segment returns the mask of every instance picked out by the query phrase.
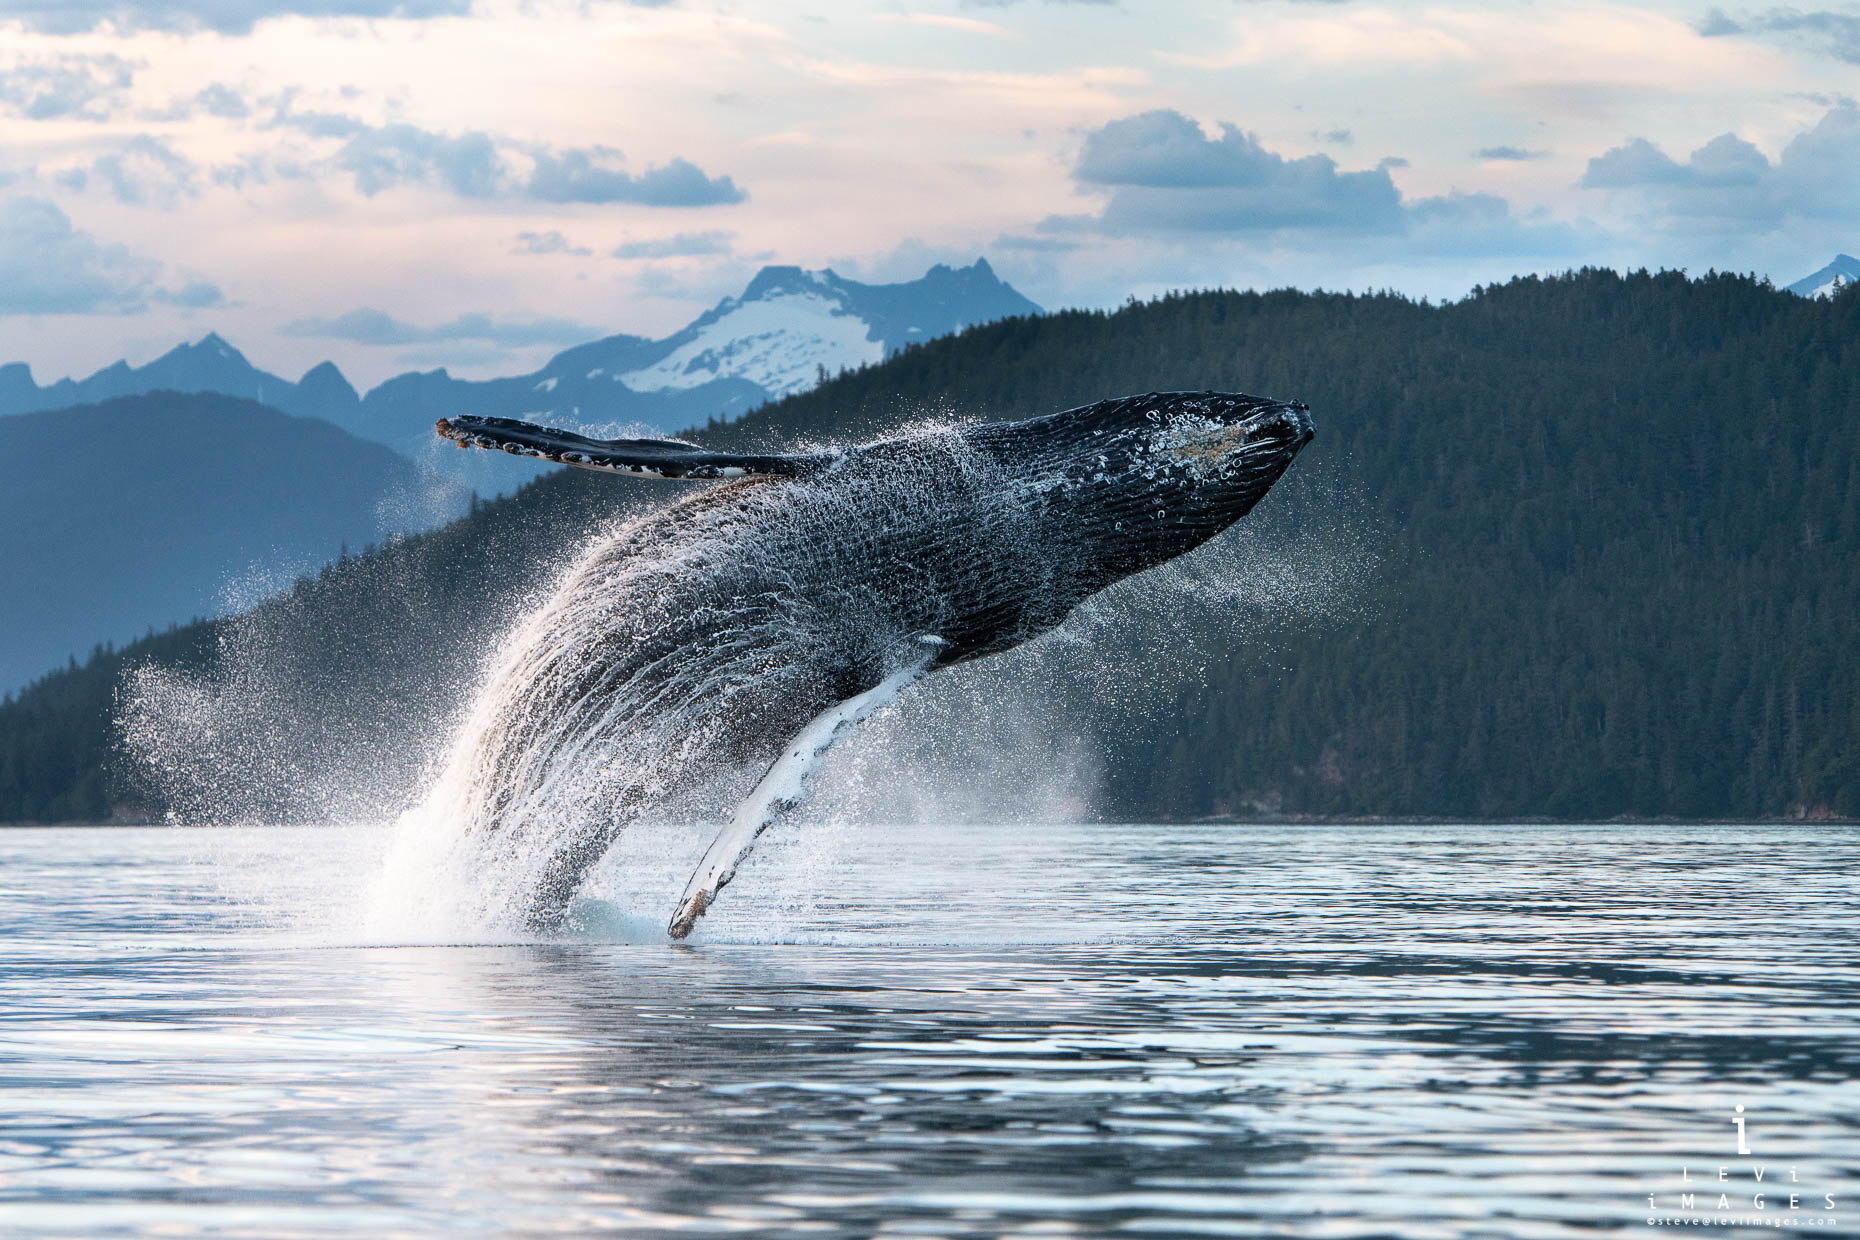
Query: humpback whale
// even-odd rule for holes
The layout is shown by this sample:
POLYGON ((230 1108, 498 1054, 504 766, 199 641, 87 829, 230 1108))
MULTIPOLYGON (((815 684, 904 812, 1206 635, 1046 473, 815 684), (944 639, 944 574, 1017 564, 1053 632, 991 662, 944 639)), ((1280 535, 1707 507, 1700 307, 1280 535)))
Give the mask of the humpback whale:
POLYGON ((506 640, 446 765, 447 815, 477 847, 473 867, 501 912, 542 932, 561 925, 584 874, 631 821, 729 771, 765 772, 699 863, 667 927, 673 939, 689 934, 765 827, 799 803, 819 756, 861 721, 933 671, 1008 649, 1054 628, 1099 589, 1196 548, 1252 510, 1314 433, 1305 406, 1242 394, 1202 392, 1131 395, 1028 420, 921 429, 858 446, 789 454, 733 454, 675 440, 601 440, 509 419, 462 416, 438 421, 438 434, 456 443, 635 477, 718 481, 593 540, 546 601, 506 640))

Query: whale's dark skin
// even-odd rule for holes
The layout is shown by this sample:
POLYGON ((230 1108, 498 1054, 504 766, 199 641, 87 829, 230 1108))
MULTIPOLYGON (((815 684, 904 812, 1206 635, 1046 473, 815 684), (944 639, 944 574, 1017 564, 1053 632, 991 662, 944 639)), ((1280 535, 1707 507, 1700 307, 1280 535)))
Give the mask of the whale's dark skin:
MULTIPOLYGON (((816 716, 871 692, 916 659, 926 671, 1004 651, 1054 628, 1080 603, 1108 585, 1192 550, 1248 513, 1313 436, 1305 407, 1236 393, 1155 393, 1112 400, 1027 421, 929 430, 829 452, 743 457, 670 441, 603 441, 498 418, 441 420, 438 433, 452 441, 627 475, 738 479, 699 491, 599 539, 507 647, 486 700, 495 702, 457 750, 469 833, 543 861, 541 883, 513 895, 514 911, 535 929, 559 925, 582 875, 630 820, 727 769, 768 765, 816 716)), ((673 928, 687 930, 715 889, 673 928)))

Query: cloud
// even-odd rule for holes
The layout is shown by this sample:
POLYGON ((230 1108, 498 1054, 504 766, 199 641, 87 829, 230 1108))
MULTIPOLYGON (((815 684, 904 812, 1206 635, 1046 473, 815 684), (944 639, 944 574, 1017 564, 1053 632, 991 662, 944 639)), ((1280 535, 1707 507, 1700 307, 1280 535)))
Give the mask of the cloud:
POLYGON ((484 313, 465 313, 449 322, 429 327, 404 323, 381 311, 370 308, 359 308, 333 318, 311 318, 294 321, 282 329, 286 335, 344 340, 359 344, 385 346, 435 342, 483 341, 509 347, 563 344, 597 338, 608 333, 603 328, 562 319, 497 320, 484 313))
MULTIPOLYGON (((351 177, 357 191, 368 197, 405 184, 439 185, 464 198, 484 199, 500 195, 509 185, 509 170, 493 136, 482 131, 448 134, 400 122, 377 126, 343 113, 292 110, 288 91, 265 127, 294 129, 313 139, 341 141, 342 145, 323 164, 351 177)), ((312 170, 300 162, 271 169, 281 175, 309 176, 312 170)), ((261 176, 268 170, 255 166, 237 171, 237 176, 261 176)))
POLYGON ((1781 229, 1796 219, 1851 221, 1860 195, 1860 109, 1849 106, 1830 109, 1814 127, 1793 137, 1774 164, 1753 144, 1726 133, 1697 148, 1682 164, 1645 139, 1635 138, 1590 160, 1580 183, 1581 187, 1634 195, 1657 216, 1768 231, 1781 229))
POLYGON ((623 243, 612 252, 613 257, 627 260, 731 254, 734 233, 725 231, 707 231, 699 233, 681 233, 672 237, 623 243))
POLYGON ((543 232, 525 231, 516 235, 517 247, 511 252, 520 254, 543 255, 562 253, 578 256, 588 256, 592 254, 591 248, 572 244, 559 230, 543 232))
MULTIPOLYGON (((1503 197, 1458 191, 1426 199, 1405 198, 1390 175, 1407 161, 1388 157, 1367 171, 1343 171, 1326 155, 1289 158, 1265 148, 1257 137, 1226 124, 1212 137, 1190 118, 1164 110, 1112 122, 1086 136, 1074 173, 1081 189, 1110 191, 1098 216, 1049 217, 1036 229, 1041 239, 1070 240, 1093 236, 1206 250, 1214 245, 1237 244, 1256 256, 1273 251, 1326 254, 1331 264, 1357 267, 1425 260, 1532 257, 1554 260, 1589 251, 1596 240, 1594 228, 1567 225, 1542 211, 1517 214, 1503 197)), ((1030 238, 1003 237, 996 243, 1002 249, 1038 253, 1030 238)))
POLYGON ((1776 8, 1760 14, 1735 19, 1719 8, 1711 10, 1698 29, 1703 37, 1776 34, 1795 37, 1795 41, 1805 43, 1816 50, 1848 63, 1860 65, 1860 14, 1829 11, 1803 11, 1786 8, 1776 8))
POLYGON ((1410 201, 1405 207, 1405 228, 1400 247, 1408 257, 1462 257, 1484 255, 1548 259, 1592 251, 1601 239, 1593 227, 1578 227, 1560 221, 1541 211, 1518 217, 1504 198, 1492 194, 1455 191, 1446 195, 1410 201))
POLYGON ((437 182, 465 198, 487 198, 496 195, 503 187, 506 170, 492 137, 476 130, 455 136, 438 134, 402 122, 376 128, 366 126, 352 136, 335 156, 334 165, 352 174, 357 189, 368 197, 404 182, 437 182))
MULTIPOLYGON (((893 20, 997 38, 1014 38, 1013 32, 995 23, 972 18, 923 12, 906 12, 881 15, 893 20)), ((977 0, 986 4, 989 0, 977 0)))
POLYGON ((32 62, 20 62, 0 71, 0 103, 31 120, 70 118, 105 120, 123 99, 142 65, 111 54, 90 55, 68 54, 32 62))
POLYGON ((530 197, 553 203, 628 203, 653 206, 682 207, 732 204, 743 202, 747 195, 727 176, 712 178, 686 160, 676 157, 663 166, 648 169, 637 177, 617 167, 621 154, 611 148, 598 146, 586 149, 572 148, 557 152, 545 149, 533 153, 534 167, 526 189, 530 197))
POLYGON ((204 281, 190 281, 178 290, 156 290, 151 296, 152 300, 189 309, 218 308, 228 304, 221 289, 217 285, 204 281))
POLYGON ((1473 151, 1473 157, 1483 161, 1503 162, 1512 161, 1534 161, 1548 157, 1548 152, 1543 150, 1534 150, 1508 145, 1490 146, 1473 151))
POLYGON ((109 187, 117 201, 129 205, 173 205, 180 197, 197 195, 195 165, 158 138, 143 133, 127 140, 117 151, 97 157, 88 172, 109 187))
POLYGON ((126 31, 146 29, 180 31, 205 28, 223 34, 246 35, 258 21, 280 16, 388 18, 424 18, 467 14, 472 0, 187 0, 0 0, 0 19, 17 19, 29 28, 51 34, 74 34, 91 30, 106 22, 126 31))
POLYGON ((1004 234, 994 240, 993 249, 1038 254, 1056 254, 1069 252, 1082 248, 1079 242, 1060 238, 1009 234, 1004 234))
POLYGON ((1723 134, 1696 150, 1683 166, 1644 139, 1637 138, 1589 160, 1581 185, 1585 188, 1617 189, 1664 185, 1699 187, 1749 186, 1757 184, 1770 169, 1769 161, 1755 146, 1731 134, 1723 134))
POLYGON ((159 138, 144 133, 124 141, 115 150, 95 158, 90 165, 69 167, 51 174, 54 183, 75 193, 86 191, 94 181, 108 189, 118 202, 128 205, 172 206, 182 197, 197 196, 197 167, 159 138))
POLYGON ((176 121, 191 119, 198 111, 222 119, 234 120, 243 119, 250 115, 250 108, 244 96, 235 88, 219 83, 213 83, 190 96, 178 98, 165 109, 146 114, 149 120, 176 121))
POLYGON ((353 177, 357 190, 369 197, 402 184, 437 184, 466 199, 521 196, 552 203, 629 204, 670 207, 687 207, 739 203, 747 197, 729 176, 711 177, 689 161, 678 157, 635 176, 621 168, 622 153, 609 147, 553 149, 519 144, 479 130, 450 135, 404 123, 376 126, 342 113, 291 111, 287 96, 267 125, 295 129, 315 139, 340 139, 344 143, 328 162, 353 177), (527 157, 532 165, 526 180, 513 174, 509 156, 527 157))
MULTIPOLYGON (((1092 226, 1105 233, 1202 232, 1239 233, 1295 229, 1365 233, 1398 231, 1402 225, 1401 196, 1385 168, 1341 173, 1332 159, 1320 154, 1291 160, 1265 149, 1255 136, 1224 124, 1218 137, 1209 139, 1195 121, 1175 111, 1158 110, 1111 122, 1088 135, 1073 174, 1087 188, 1109 188, 1112 194, 1092 226)), ((1042 229, 1063 231, 1066 226, 1054 220, 1042 229)))
POLYGON ((0 203, 0 315, 132 313, 143 308, 160 264, 132 254, 122 246, 101 243, 88 232, 74 228, 68 217, 53 203, 38 198, 16 198, 0 203))
POLYGON ((237 91, 223 84, 215 83, 204 88, 195 95, 195 103, 208 114, 223 119, 241 119, 249 115, 249 109, 242 95, 237 91))
POLYGON ((313 138, 351 138, 369 130, 371 126, 356 117, 341 113, 293 111, 290 107, 288 94, 269 122, 269 126, 282 126, 296 129, 313 138))
POLYGON ((305 179, 311 174, 302 165, 288 159, 274 159, 264 154, 248 152, 236 158, 233 162, 213 165, 209 173, 214 185, 238 189, 242 188, 249 182, 259 185, 267 184, 276 179, 305 179))

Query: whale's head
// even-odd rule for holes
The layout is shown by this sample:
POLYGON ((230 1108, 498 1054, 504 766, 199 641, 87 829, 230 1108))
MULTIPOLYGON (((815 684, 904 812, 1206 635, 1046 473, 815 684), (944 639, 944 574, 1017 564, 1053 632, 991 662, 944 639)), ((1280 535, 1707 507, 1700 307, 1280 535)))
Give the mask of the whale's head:
POLYGON ((1241 518, 1264 496, 1314 434, 1305 405, 1234 393, 1154 393, 1117 399, 1002 428, 1013 433, 1019 459, 1039 462, 1028 478, 1060 531, 1080 542, 1102 580, 1113 580, 1186 553, 1241 518))

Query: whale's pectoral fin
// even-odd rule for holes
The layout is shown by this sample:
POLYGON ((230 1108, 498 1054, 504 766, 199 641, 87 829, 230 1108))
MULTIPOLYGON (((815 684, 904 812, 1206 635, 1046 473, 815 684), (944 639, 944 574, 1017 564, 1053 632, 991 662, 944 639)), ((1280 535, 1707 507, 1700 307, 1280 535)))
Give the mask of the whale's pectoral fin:
POLYGON ((831 454, 743 455, 715 452, 687 442, 665 439, 594 439, 572 432, 505 418, 461 416, 436 422, 437 434, 463 448, 480 447, 594 470, 635 476, 702 480, 750 475, 795 476, 823 469, 835 459, 831 454))
POLYGON ((809 722, 781 753, 706 852, 688 884, 667 931, 671 939, 683 939, 735 875, 736 869, 759 835, 777 816, 799 804, 805 797, 808 782, 827 750, 931 669, 947 641, 934 635, 917 636, 911 661, 871 689, 835 705, 809 722))

